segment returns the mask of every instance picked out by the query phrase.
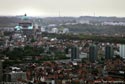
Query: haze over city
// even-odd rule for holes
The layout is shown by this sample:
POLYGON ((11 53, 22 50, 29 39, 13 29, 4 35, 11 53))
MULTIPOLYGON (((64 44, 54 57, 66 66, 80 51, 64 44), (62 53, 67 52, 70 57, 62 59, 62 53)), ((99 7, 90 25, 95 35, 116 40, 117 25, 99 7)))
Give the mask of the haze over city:
POLYGON ((125 4, 124 6, 125 1, 123 0, 1 0, 0 3, 0 15, 4 16, 9 15, 15 16, 16 15, 24 15, 22 14, 26 13, 30 16, 62 16, 111 16, 124 17, 125 13, 125 4))

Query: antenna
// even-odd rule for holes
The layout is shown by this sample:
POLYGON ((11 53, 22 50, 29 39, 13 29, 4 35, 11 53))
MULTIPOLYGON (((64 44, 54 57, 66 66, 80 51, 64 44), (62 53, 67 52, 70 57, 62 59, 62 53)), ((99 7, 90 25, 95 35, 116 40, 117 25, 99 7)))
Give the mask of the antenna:
POLYGON ((94 13, 94 18, 95 16, 95 11, 94 13))
POLYGON ((61 17, 60 12, 59 10, 59 17, 61 17))

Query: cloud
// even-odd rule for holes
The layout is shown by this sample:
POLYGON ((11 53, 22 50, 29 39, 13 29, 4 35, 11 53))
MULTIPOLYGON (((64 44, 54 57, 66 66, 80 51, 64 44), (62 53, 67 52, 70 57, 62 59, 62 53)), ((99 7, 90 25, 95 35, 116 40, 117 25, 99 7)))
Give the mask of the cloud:
POLYGON ((28 9, 36 11, 42 14, 43 12, 47 14, 48 15, 59 15, 57 14, 60 10, 62 14, 63 15, 73 16, 86 15, 93 15, 91 14, 96 13, 96 15, 100 15, 101 17, 101 15, 105 16, 103 15, 110 16, 124 16, 125 14, 125 4, 124 6, 125 0, 1 0, 0 3, 0 10, 3 12, 0 12, 0 14, 15 14, 13 13, 20 11, 18 10, 28 9))

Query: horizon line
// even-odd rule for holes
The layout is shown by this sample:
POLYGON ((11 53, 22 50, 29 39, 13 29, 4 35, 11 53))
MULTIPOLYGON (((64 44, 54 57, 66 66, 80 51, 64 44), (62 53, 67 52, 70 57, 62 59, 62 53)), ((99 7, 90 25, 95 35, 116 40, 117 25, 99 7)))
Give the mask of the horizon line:
MULTIPOLYGON (((35 15, 37 16, 28 15, 30 16, 26 15, 29 17, 112 17, 121 18, 125 18, 125 16, 110 16, 98 15, 100 16, 96 15, 92 16, 94 15, 82 15, 78 16, 66 15, 65 16, 63 15, 64 16, 59 15, 61 16, 56 15, 52 16, 48 15, 49 16, 42 15, 44 16, 40 15, 42 16, 38 15, 39 16, 35 15)), ((0 17, 14 17, 23 16, 25 15, 0 15, 0 17)))

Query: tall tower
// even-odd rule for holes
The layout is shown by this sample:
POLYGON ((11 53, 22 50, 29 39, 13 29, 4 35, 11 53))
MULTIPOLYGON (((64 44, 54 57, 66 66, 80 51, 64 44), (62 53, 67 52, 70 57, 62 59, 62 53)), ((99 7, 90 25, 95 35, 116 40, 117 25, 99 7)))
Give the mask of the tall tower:
POLYGON ((78 47, 74 46, 71 48, 71 58, 72 62, 74 59, 78 59, 79 57, 79 51, 78 47))
POLYGON ((92 44, 89 48, 89 61, 91 62, 95 62, 97 59, 97 50, 98 52, 97 47, 95 44, 92 44))
POLYGON ((121 44, 119 48, 120 52, 120 56, 123 58, 125 58, 125 44, 121 44))
POLYGON ((106 45, 105 50, 105 59, 112 59, 113 57, 113 47, 110 45, 106 45))

